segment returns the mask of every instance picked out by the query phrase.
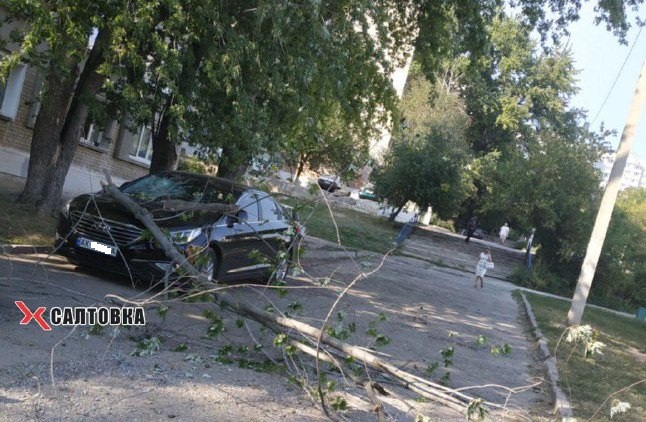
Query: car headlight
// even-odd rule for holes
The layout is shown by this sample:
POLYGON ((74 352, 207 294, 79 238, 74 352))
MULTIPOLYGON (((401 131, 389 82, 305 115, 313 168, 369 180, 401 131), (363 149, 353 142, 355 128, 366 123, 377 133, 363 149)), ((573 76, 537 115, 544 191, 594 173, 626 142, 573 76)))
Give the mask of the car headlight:
POLYGON ((169 238, 173 243, 182 244, 191 242, 201 234, 202 230, 198 228, 199 229, 193 229, 174 231, 169 232, 169 238))
POLYGON ((70 205, 72 201, 72 199, 66 201, 65 202, 61 208, 60 212, 65 218, 69 218, 69 213, 70 205))

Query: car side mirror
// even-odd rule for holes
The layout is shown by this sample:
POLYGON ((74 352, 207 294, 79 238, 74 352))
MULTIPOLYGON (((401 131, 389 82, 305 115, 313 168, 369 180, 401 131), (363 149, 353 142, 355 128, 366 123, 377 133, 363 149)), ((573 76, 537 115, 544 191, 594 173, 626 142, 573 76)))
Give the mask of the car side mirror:
POLYGON ((227 215, 226 218, 226 225, 229 229, 233 227, 235 223, 240 223, 244 222, 248 220, 248 213, 244 210, 240 210, 234 215, 227 215))
POLYGON ((245 222, 248 221, 248 213, 244 209, 239 210, 237 214, 237 219, 239 223, 245 222))

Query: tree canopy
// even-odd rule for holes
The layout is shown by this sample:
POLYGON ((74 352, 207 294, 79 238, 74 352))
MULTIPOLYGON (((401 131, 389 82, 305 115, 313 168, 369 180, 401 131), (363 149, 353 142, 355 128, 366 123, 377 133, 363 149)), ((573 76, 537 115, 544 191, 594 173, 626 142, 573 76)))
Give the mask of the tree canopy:
POLYGON ((460 79, 471 122, 466 136, 473 152, 486 166, 475 176, 476 194, 466 203, 462 212, 465 219, 474 212, 480 215, 481 224, 490 228, 498 227, 508 220, 516 229, 527 233, 533 228, 537 229, 545 258, 552 263, 571 260, 579 256, 585 247, 590 228, 590 221, 599 193, 599 172, 593 167, 607 147, 604 140, 608 133, 590 133, 586 127, 586 111, 571 106, 570 101, 576 91, 575 70, 570 53, 563 49, 544 52, 530 36, 530 30, 521 20, 501 14, 494 18, 489 28, 491 43, 489 54, 480 58, 476 64, 470 63, 460 69, 460 79))
MULTIPOLYGON (((174 145, 182 139, 202 146, 218 158, 222 172, 233 175, 259 153, 286 152, 288 160, 308 160, 336 165, 341 156, 349 166, 364 158, 369 138, 396 112, 396 99, 388 76, 414 44, 423 71, 432 80, 445 59, 458 57, 475 66, 474 74, 486 64, 492 42, 489 28, 505 3, 501 0, 448 2, 438 1, 343 1, 294 3, 286 0, 271 2, 220 2, 211 0, 147 1, 100 0, 90 3, 61 0, 42 2, 5 1, 9 21, 21 20, 27 23, 12 32, 11 40, 20 46, 1 60, 3 74, 19 61, 41 68, 46 75, 41 95, 42 105, 35 128, 27 186, 22 199, 31 201, 46 195, 43 208, 51 211, 57 202, 86 115, 102 108, 112 117, 130 116, 133 123, 149 125, 153 130, 153 172, 174 164, 174 145), (98 93, 103 95, 102 107, 92 107, 98 93), (87 43, 95 36, 97 41, 90 49, 87 43)), ((543 37, 564 33, 567 23, 577 19, 580 1, 551 0, 546 3, 520 0, 511 5, 519 14, 524 31, 536 28, 543 37)), ((597 17, 622 39, 627 29, 626 10, 640 6, 642 0, 627 0, 619 2, 597 2, 597 17)), ((523 107, 501 102, 508 116, 523 112, 523 107)), ((475 95, 465 97, 469 106, 475 95)))

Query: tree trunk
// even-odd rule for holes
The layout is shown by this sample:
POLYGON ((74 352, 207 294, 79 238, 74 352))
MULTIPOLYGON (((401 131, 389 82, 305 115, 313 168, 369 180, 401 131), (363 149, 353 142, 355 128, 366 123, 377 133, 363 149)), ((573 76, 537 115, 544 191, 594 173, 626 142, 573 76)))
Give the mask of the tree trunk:
MULTIPOLYGON (((153 153, 149 172, 150 174, 172 170, 174 169, 178 158, 175 143, 169 139, 169 134, 170 116, 168 112, 168 107, 167 106, 159 124, 158 130, 152 140, 153 144, 153 153)), ((169 97, 169 103, 173 101, 169 97)))
POLYGON ((233 180, 240 180, 246 172, 249 166, 249 162, 250 158, 241 161, 239 158, 240 153, 235 153, 231 151, 230 147, 223 147, 221 157, 218 164, 217 176, 233 180))
POLYGON ((300 155, 298 167, 293 181, 294 183, 298 182, 299 178, 302 173, 306 160, 306 155, 301 153, 300 155))
POLYGON ((401 211, 405 205, 405 203, 403 203, 394 210, 391 214, 388 219, 389 222, 394 222, 394 221, 397 216, 401 211))
POLYGON ((51 174, 53 168, 56 164, 56 157, 58 153, 58 143, 65 121, 74 89, 74 85, 78 74, 78 62, 69 60, 68 65, 69 74, 65 75, 53 65, 49 66, 43 89, 44 96, 41 104, 41 108, 36 120, 32 136, 27 177, 25 187, 19 198, 19 202, 34 204, 42 199, 47 181, 51 174))
POLYGON ((43 102, 35 124, 30 153, 30 158, 26 185, 20 197, 21 202, 35 204, 41 212, 52 213, 58 206, 66 176, 78 145, 80 133, 87 117, 88 109, 83 100, 89 96, 95 96, 105 77, 96 72, 103 59, 103 52, 110 35, 104 31, 100 31, 80 76, 78 62, 67 59, 68 74, 53 65, 50 66, 45 83, 43 102))
MULTIPOLYGON (((173 105, 174 95, 169 95, 163 107, 163 113, 158 128, 154 131, 152 140, 153 144, 153 150, 149 174, 172 170, 175 168, 178 158, 174 140, 169 138, 169 130, 171 126, 173 117, 169 112, 170 107, 173 105)), ((184 64, 178 78, 178 94, 188 96, 194 85, 195 72, 203 59, 208 41, 200 40, 201 41, 192 43, 191 48, 193 55, 192 60, 184 64)))
POLYGON ((247 171, 249 167, 248 163, 244 164, 240 164, 232 167, 228 169, 224 172, 222 176, 220 176, 220 172, 218 170, 218 176, 226 178, 232 180, 237 181, 241 180, 247 171))
POLYGON ((77 149, 83 127, 88 115, 87 101, 94 98, 105 80, 105 76, 96 71, 104 60, 103 54, 110 37, 109 31, 101 30, 97 37, 79 78, 69 110, 57 144, 57 154, 53 158, 52 167, 43 188, 43 193, 36 205, 41 212, 50 214, 54 212, 58 207, 66 177, 77 149))

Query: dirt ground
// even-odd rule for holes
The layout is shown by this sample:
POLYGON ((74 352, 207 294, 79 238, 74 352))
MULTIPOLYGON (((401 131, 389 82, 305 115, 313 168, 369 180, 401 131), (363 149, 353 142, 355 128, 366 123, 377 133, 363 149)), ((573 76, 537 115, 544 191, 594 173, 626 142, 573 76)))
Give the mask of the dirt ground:
MULTIPOLYGON (((165 302, 170 308, 163 319, 154 306, 146 309, 146 328, 105 328, 99 332, 83 326, 74 329, 57 327, 46 333, 33 323, 21 327, 18 323, 22 315, 13 301, 22 300, 33 310, 40 306, 89 306, 106 303, 106 293, 137 299, 149 298, 155 293, 132 287, 128 280, 71 266, 59 257, 24 255, 0 257, 0 420, 127 420, 308 421, 327 420, 318 403, 297 381, 305 379, 314 387, 313 359, 298 355, 283 362, 284 353, 273 345, 274 334, 205 303, 165 302), (203 310, 216 311, 224 322, 224 332, 213 339, 206 336, 211 321, 204 317, 203 310), (152 337, 160 340, 159 348, 136 349, 143 339, 152 337), (135 350, 154 352, 143 356, 132 355, 135 350)), ((388 257, 380 271, 358 282, 337 304, 329 324, 350 343, 368 348, 408 372, 458 388, 467 388, 466 393, 522 411, 529 420, 548 419, 549 397, 546 383, 509 395, 506 389, 530 385, 541 372, 525 320, 512 293, 512 284, 488 279, 483 290, 473 288, 472 274, 438 267, 410 258, 388 257), (494 354, 491 348, 509 352, 494 354)), ((236 285, 228 290, 239 299, 263 308, 267 306, 318 327, 345 286, 359 274, 375 268, 381 260, 380 255, 340 251, 331 243, 309 238, 301 265, 314 280, 302 274, 290 279, 286 297, 259 285, 236 285)), ((427 415, 433 420, 463 420, 465 416, 423 399, 373 371, 367 373, 390 393, 381 397, 388 420, 413 421, 417 415, 427 415)), ((377 420, 364 390, 324 363, 327 385, 336 385, 327 394, 330 402, 347 403, 347 409, 333 413, 339 418, 352 421, 377 420)), ((491 408, 487 418, 495 420, 519 419, 491 408)))

